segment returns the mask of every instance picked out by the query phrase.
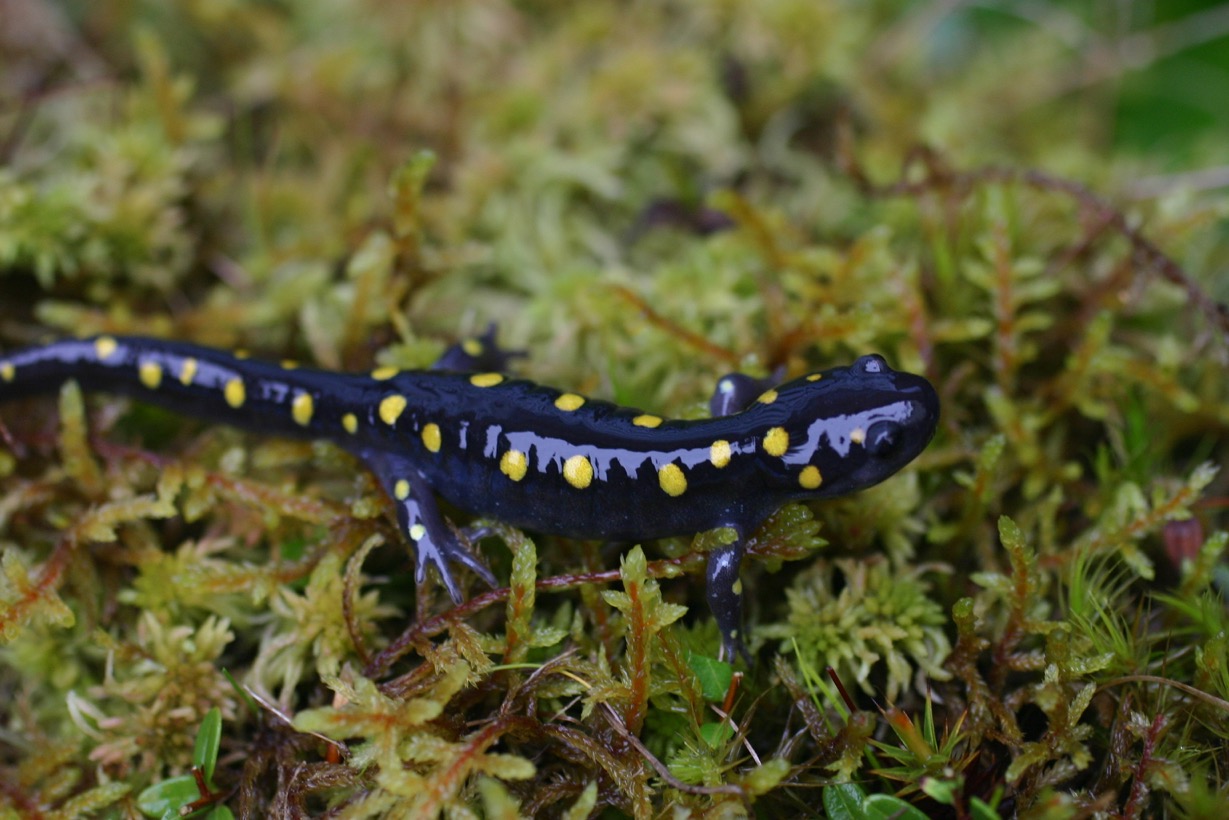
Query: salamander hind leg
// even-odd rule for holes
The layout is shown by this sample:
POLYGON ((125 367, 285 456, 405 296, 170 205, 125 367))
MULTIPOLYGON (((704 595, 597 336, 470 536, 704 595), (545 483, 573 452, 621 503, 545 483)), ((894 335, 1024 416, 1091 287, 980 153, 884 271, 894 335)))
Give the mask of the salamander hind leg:
POLYGON ((721 659, 732 662, 736 656, 741 656, 750 667, 752 659, 742 638, 742 585, 739 572, 745 548, 745 539, 740 529, 737 539, 731 544, 717 548, 709 553, 706 572, 708 604, 718 626, 722 639, 721 659))
POLYGON ((440 511, 431 488, 404 459, 384 454, 367 454, 364 459, 396 504, 398 523, 403 534, 414 547, 416 559, 415 581, 420 585, 425 584, 428 568, 433 567, 448 591, 453 602, 459 604, 464 600, 453 572, 452 565, 459 564, 469 568, 490 587, 498 586, 495 576, 467 546, 461 542, 440 511))

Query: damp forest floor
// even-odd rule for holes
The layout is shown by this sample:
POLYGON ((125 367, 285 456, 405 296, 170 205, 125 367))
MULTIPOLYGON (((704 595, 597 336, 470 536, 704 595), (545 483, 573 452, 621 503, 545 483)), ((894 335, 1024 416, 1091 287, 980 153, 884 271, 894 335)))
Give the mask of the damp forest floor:
POLYGON ((1229 807, 1229 611, 1226 607, 1229 235, 1226 6, 1214 4, 1038 3, 1024 6, 795 0, 699 3, 320 0, 157 4, 74 0, 0 0, 0 352, 67 336, 141 333, 339 370, 426 367, 450 345, 495 324, 520 376, 668 417, 703 418, 714 381, 730 371, 791 377, 875 353, 935 384, 943 411, 935 440, 910 466, 880 486, 833 501, 787 504, 752 536, 741 576, 752 665, 721 662, 702 569, 721 531, 627 546, 549 537, 448 510, 457 526, 486 526, 479 550, 502 586, 489 590, 467 574, 465 602, 413 581, 413 559, 374 480, 335 445, 250 434, 76 386, 0 404, 0 817, 336 816, 341 817, 1223 817, 1229 807))

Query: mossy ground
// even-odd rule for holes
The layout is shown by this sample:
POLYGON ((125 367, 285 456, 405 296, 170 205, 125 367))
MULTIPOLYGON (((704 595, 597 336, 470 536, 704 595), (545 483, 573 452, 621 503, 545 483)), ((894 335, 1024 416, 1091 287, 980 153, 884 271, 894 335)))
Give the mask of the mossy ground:
POLYGON ((437 589, 416 596, 408 557, 373 482, 336 448, 255 437, 70 387, 58 397, 0 406, 0 815, 130 817, 143 789, 188 774, 199 729, 215 707, 223 720, 210 799, 236 813, 368 816, 693 815, 967 817, 1222 816, 1229 801, 1229 617, 1225 605, 1225 450, 1229 207, 1214 174, 1176 174, 1223 162, 1229 123, 1215 80, 1229 70, 1209 36, 1224 7, 1166 9, 1172 19, 1106 19, 1099 4, 1031 5, 1038 18, 936 6, 773 0, 751 3, 329 2, 71 3, 7 0, 0 52, 0 347, 100 332, 167 336, 342 369, 427 365, 450 342, 496 321, 529 378, 674 416, 700 416, 712 382, 727 370, 802 372, 874 351, 936 383, 944 409, 937 440, 904 474, 840 502, 785 508, 756 535, 744 573, 755 667, 732 683, 704 605, 701 564, 723 533, 647 545, 614 560, 600 545, 529 536, 500 526, 481 548, 509 589, 481 591, 455 609, 437 589), (1182 68, 1202 76, 1176 100, 1155 89, 1182 68))

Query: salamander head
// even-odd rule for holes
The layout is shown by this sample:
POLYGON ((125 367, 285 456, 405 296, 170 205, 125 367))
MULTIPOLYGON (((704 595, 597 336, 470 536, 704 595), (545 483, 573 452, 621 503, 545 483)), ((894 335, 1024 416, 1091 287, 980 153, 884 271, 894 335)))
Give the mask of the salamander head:
POLYGON ((876 484, 894 474, 920 454, 934 436, 939 416, 938 396, 928 381, 920 376, 892 370, 881 356, 867 354, 850 365, 799 378, 780 386, 747 412, 761 416, 765 431, 759 442, 759 461, 767 482, 794 497, 827 497, 853 492, 876 484))

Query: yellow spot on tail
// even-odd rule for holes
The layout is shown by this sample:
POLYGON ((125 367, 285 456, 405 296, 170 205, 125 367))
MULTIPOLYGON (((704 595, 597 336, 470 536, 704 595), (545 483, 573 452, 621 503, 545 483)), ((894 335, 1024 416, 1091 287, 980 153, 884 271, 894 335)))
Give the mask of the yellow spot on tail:
POLYGON ((761 395, 758 400, 761 404, 772 404, 778 397, 778 392, 774 389, 770 389, 761 395))
POLYGON ((224 396, 227 403, 233 408, 240 408, 244 403, 246 398, 244 382, 238 378, 233 378, 226 382, 224 388, 224 396))
POLYGON ((4 362, 0 367, 0 377, 6 382, 11 382, 15 377, 15 368, 13 364, 9 362, 4 362))
POLYGON ((586 455, 574 455, 566 460, 562 470, 565 480, 572 486, 578 489, 585 489, 591 484, 593 477, 593 466, 586 455))
POLYGON ((237 359, 242 360, 247 360, 250 356, 250 352, 245 349, 240 348, 234 350, 232 355, 237 359))
POLYGON ((297 361, 289 359, 283 359, 281 363, 282 368, 288 370, 294 370, 298 368, 299 364, 297 361))
POLYGON ((416 542, 422 539, 426 533, 426 529, 424 525, 416 523, 409 528, 409 535, 411 539, 416 542))
POLYGON ((581 407, 585 402, 584 397, 573 393, 564 393, 557 398, 554 403, 557 408, 566 412, 574 411, 581 407))
POLYGON ((150 361, 145 361, 140 364, 139 369, 139 378, 143 385, 152 390, 158 388, 162 380, 163 372, 161 365, 156 362, 150 361))
POLYGON ((655 415, 649 414, 643 414, 635 417, 632 421, 634 425, 651 429, 657 427, 662 423, 663 419, 655 415))
POLYGON ((778 457, 783 456, 787 451, 789 447, 789 433, 782 427, 773 427, 768 431, 763 440, 763 446, 765 451, 770 455, 778 457))
POLYGON ((342 426, 348 433, 353 434, 357 432, 358 426, 358 420, 354 413, 345 413, 342 418, 342 426))
POLYGON ((502 455, 500 462, 500 471, 513 481, 520 481, 525 475, 527 471, 527 457, 525 453, 517 450, 509 450, 502 455))
POLYGON ((394 394, 385 397, 381 401, 378 408, 378 412, 381 419, 390 426, 394 425, 407 406, 407 401, 405 397, 398 394, 394 394))
POLYGON ((427 450, 433 453, 439 452, 442 442, 441 432, 439 426, 434 423, 428 423, 422 428, 421 436, 423 443, 427 450))
POLYGON ((96 354, 99 359, 104 360, 108 358, 114 354, 118 347, 117 341, 112 336, 100 336, 95 340, 94 345, 96 354))
POLYGON ((799 475, 799 482, 802 487, 806 489, 817 489, 822 483, 822 477, 820 472, 816 466, 809 465, 803 469, 799 475))
POLYGON ((410 483, 405 479, 400 479, 395 483, 394 490, 394 495, 397 500, 404 500, 410 496, 410 483))
POLYGON ((743 585, 740 577, 731 587, 731 591, 737 596, 742 595, 743 591, 743 585))
POLYGON ((850 441, 856 444, 862 444, 865 439, 865 431, 859 427, 852 430, 849 435, 850 441))
POLYGON ((504 380, 504 376, 499 373, 483 373, 471 376, 470 381, 474 386, 481 387, 491 387, 499 384, 504 380))
POLYGON ((190 386, 194 379, 198 369, 198 361, 194 358, 185 358, 182 363, 182 369, 178 380, 185 386, 190 386))
POLYGON ((677 464, 669 463, 660 468, 658 472, 660 487, 670 496, 677 497, 683 494, 687 488, 687 480, 681 468, 677 464))
POLYGON ((717 468, 723 468, 727 466, 731 459, 731 446, 729 442, 725 440, 717 440, 710 446, 710 462, 717 468))
POLYGON ((310 423, 314 410, 314 401, 312 395, 305 392, 296 395, 292 401, 292 416, 295 422, 301 426, 306 426, 310 423))
POLYGON ((824 377, 822 373, 814 373, 807 376, 806 379, 809 382, 815 382, 820 380, 824 377))
POLYGON ((472 357, 479 357, 483 352, 483 344, 478 339, 472 338, 468 338, 461 342, 461 348, 466 354, 472 357))
POLYGON ((399 372, 398 368, 389 366, 384 367, 380 367, 372 371, 370 375, 374 379, 378 381, 383 381, 388 380, 396 376, 399 372))

